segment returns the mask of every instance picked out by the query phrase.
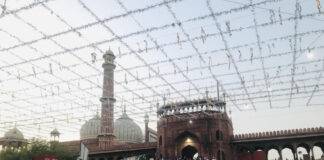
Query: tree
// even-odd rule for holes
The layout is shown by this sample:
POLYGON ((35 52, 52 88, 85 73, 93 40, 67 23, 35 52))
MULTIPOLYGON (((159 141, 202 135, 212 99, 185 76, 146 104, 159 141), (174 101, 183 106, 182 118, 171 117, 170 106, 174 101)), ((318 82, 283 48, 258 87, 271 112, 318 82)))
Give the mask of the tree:
POLYGON ((49 155, 57 157, 60 160, 74 160, 75 158, 72 154, 67 151, 66 147, 57 142, 49 142, 38 140, 34 140, 27 145, 27 146, 19 148, 11 148, 9 147, 4 150, 3 149, 0 153, 0 160, 31 160, 36 157, 40 156, 49 155))

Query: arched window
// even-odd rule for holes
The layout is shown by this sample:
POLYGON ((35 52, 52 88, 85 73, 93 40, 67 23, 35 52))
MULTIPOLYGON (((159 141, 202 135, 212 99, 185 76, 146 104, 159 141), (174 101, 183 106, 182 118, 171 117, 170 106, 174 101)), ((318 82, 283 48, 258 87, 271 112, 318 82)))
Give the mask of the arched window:
POLYGON ((227 160, 225 159, 226 157, 225 152, 223 151, 218 150, 217 155, 217 160, 227 160))
POLYGON ((223 140, 224 138, 224 137, 223 133, 219 130, 217 130, 216 133, 216 140, 223 140))
POLYGON ((159 139, 159 146, 162 146, 162 136, 160 136, 159 139))

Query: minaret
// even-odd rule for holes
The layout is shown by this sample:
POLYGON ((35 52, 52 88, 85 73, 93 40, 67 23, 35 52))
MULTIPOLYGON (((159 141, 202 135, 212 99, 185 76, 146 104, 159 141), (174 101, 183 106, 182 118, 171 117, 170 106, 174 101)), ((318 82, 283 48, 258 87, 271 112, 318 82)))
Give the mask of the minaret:
POLYGON ((102 105, 101 106, 101 123, 100 134, 98 135, 99 141, 99 148, 104 150, 111 146, 114 140, 115 136, 113 134, 114 126, 114 102, 116 101, 114 97, 114 70, 116 66, 115 67, 114 61, 115 57, 112 51, 109 49, 103 56, 104 62, 102 66, 104 70, 103 87, 103 93, 101 98, 100 99, 102 105))

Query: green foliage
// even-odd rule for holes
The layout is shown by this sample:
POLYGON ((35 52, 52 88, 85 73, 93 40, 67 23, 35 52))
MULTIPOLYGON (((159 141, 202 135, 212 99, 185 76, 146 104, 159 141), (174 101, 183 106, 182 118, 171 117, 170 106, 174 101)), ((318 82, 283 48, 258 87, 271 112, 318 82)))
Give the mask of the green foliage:
POLYGON ((7 149, 1 151, 0 154, 0 160, 31 160, 35 157, 41 156, 48 155, 56 156, 59 160, 75 160, 75 156, 74 158, 71 153, 69 153, 65 147, 57 142, 48 142, 44 141, 34 140, 26 146, 18 149, 10 148, 5 148, 7 149))
POLYGON ((141 154, 143 155, 138 155, 140 156, 136 157, 136 160, 147 160, 148 158, 149 157, 145 154, 141 154))
POLYGON ((26 160, 31 159, 27 156, 27 152, 26 149, 16 150, 18 149, 7 149, 0 152, 0 160, 26 160))

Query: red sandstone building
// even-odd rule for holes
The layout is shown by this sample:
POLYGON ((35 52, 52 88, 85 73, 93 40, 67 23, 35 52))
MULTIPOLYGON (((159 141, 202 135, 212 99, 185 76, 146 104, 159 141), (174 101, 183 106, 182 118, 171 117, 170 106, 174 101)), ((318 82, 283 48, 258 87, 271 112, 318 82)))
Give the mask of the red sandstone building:
MULTIPOLYGON (((114 121, 114 72, 115 66, 114 62, 115 56, 110 50, 104 54, 104 64, 102 65, 104 70, 103 93, 100 99, 102 104, 101 113, 101 117, 98 115, 86 122, 82 127, 80 132, 81 140, 72 141, 63 143, 68 146, 70 150, 78 154, 80 150, 80 143, 85 144, 89 150, 89 160, 114 160, 143 155, 145 159, 171 160, 180 159, 250 160, 266 160, 269 150, 274 149, 278 151, 279 155, 279 159, 282 159, 282 150, 286 148, 290 149, 293 154, 294 159, 298 158, 297 147, 304 147, 312 159, 314 159, 313 147, 316 146, 324 150, 324 128, 314 128, 278 131, 238 135, 234 135, 232 122, 226 112, 226 104, 224 100, 210 98, 207 96, 203 99, 167 104, 162 105, 158 110, 157 132, 148 127, 149 119, 148 115, 145 116, 145 133, 143 134, 139 126, 128 116, 125 109, 121 117, 114 121)), ((7 134, 0 140, 0 144, 5 145, 11 144, 9 139, 13 137, 15 144, 20 144, 19 137, 22 142, 25 141, 21 136, 7 134)), ((11 134, 18 134, 18 130, 17 132, 11 134)))

